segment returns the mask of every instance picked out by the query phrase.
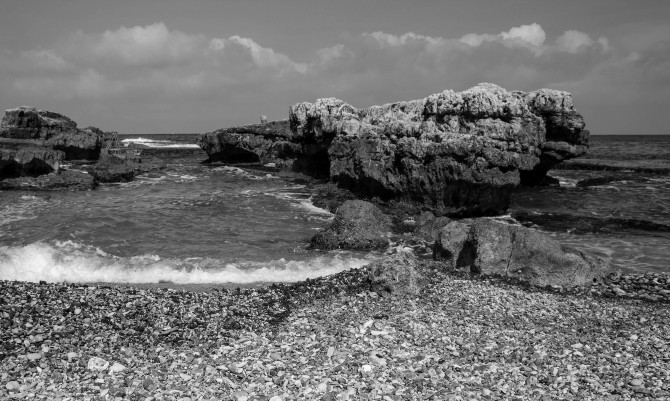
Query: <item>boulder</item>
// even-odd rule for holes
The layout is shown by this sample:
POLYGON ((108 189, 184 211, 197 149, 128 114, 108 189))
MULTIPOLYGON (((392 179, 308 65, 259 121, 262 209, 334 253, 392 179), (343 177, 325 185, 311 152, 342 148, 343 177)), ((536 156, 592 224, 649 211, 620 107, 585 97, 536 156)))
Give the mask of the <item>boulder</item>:
POLYGON ((0 138, 12 140, 13 146, 39 146, 64 152, 65 160, 94 160, 98 158, 104 139, 105 134, 100 130, 94 127, 90 127, 83 129, 78 128, 76 122, 65 116, 57 113, 26 106, 6 110, 0 124, 0 138))
POLYGON ((371 290, 383 295, 389 294, 394 295, 415 295, 419 293, 421 286, 421 275, 417 268, 417 259, 410 253, 401 252, 383 258, 373 263, 368 266, 370 272, 368 278, 371 290))
POLYGON ((545 89, 528 93, 507 90, 492 84, 481 84, 462 92, 447 90, 422 99, 357 109, 341 100, 332 98, 320 99, 313 103, 299 103, 289 109, 289 120, 216 131, 202 136, 198 142, 213 160, 268 163, 325 177, 360 196, 414 203, 439 215, 464 216, 496 215, 508 208, 512 190, 520 184, 534 185, 542 183, 547 171, 556 163, 586 153, 589 135, 581 115, 574 110, 570 93, 545 89))
POLYGON ((580 251, 563 246, 556 240, 536 230, 486 219, 476 219, 466 222, 454 221, 442 229, 434 247, 434 259, 443 261, 453 268, 487 276, 499 276, 516 279, 534 286, 557 286, 568 287, 589 285, 602 279, 607 270, 602 260, 585 254, 580 251))
POLYGON ((426 211, 415 217, 415 226, 412 233, 417 237, 432 244, 437 240, 440 230, 452 221, 452 220, 444 216, 436 217, 431 211, 426 211))
POLYGON ((383 214, 374 204, 361 200, 350 200, 345 202, 338 208, 333 221, 330 227, 315 235, 311 240, 311 248, 326 250, 339 249, 362 250, 385 249, 388 245, 387 234, 390 230, 390 218, 383 214))

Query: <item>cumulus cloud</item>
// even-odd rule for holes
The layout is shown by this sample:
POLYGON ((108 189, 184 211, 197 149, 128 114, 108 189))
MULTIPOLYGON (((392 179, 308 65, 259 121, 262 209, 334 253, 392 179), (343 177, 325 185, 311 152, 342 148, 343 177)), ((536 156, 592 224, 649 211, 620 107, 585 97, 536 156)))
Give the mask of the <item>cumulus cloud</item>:
MULTIPOLYGON (((588 103, 593 97, 587 89, 596 93, 600 87, 607 87, 611 98, 617 90, 655 93, 657 102, 668 88, 653 84, 668 81, 668 50, 660 36, 638 36, 636 45, 616 46, 606 37, 595 38, 584 32, 569 29, 552 39, 537 22, 514 27, 499 33, 470 33, 455 39, 410 32, 398 35, 380 31, 343 36, 341 43, 313 51, 312 57, 300 61, 247 37, 236 35, 220 38, 172 30, 160 22, 151 25, 119 28, 98 33, 76 32, 46 48, 18 51, 0 50, 0 101, 8 107, 26 103, 42 107, 54 103, 79 111, 94 110, 101 120, 128 125, 159 123, 174 131, 173 124, 199 124, 195 129, 211 129, 255 120, 257 114, 267 114, 275 118, 286 118, 286 107, 295 102, 327 96, 340 97, 360 107, 396 100, 421 97, 448 88, 463 89, 482 81, 495 82, 510 89, 530 90, 545 87, 572 90, 588 103)), ((103 127, 122 130, 123 126, 103 127)))

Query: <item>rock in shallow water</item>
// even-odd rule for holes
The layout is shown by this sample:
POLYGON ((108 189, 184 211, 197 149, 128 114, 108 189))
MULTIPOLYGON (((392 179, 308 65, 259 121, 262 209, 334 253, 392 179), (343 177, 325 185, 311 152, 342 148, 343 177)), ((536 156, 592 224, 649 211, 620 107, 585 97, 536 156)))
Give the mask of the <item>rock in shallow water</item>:
POLYGON ((602 260, 585 254, 577 250, 564 247, 556 240, 538 231, 520 226, 516 226, 487 219, 475 219, 463 222, 452 222, 443 228, 434 247, 434 259, 446 261, 451 267, 477 274, 500 276, 517 279, 535 286, 554 286, 569 287, 590 285, 599 280, 608 272, 602 260))
POLYGON ((462 92, 446 91, 422 99, 357 109, 341 100, 332 98, 320 99, 313 103, 300 103, 290 107, 289 120, 216 131, 202 136, 198 142, 213 160, 273 163, 319 176, 325 176, 360 195, 388 200, 404 200, 421 205, 438 213, 462 216, 499 214, 508 207, 512 189, 521 183, 535 185, 541 182, 549 169, 558 162, 584 154, 588 145, 588 135, 582 116, 574 110, 570 93, 545 89, 528 93, 507 90, 492 84, 482 84, 462 92))

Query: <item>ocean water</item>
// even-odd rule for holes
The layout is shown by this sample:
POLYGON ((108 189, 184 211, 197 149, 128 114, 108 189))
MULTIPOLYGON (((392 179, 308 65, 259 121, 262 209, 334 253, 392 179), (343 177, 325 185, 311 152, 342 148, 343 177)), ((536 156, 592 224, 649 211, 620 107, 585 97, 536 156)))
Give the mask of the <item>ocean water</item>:
POLYGON ((565 244, 601 256, 609 262, 613 269, 625 272, 670 272, 670 175, 666 173, 657 174, 634 172, 634 167, 649 166, 670 170, 670 136, 592 136, 590 149, 584 158, 604 163, 613 162, 619 166, 631 166, 631 170, 614 171, 598 170, 553 170, 548 174, 560 180, 560 187, 538 188, 521 188, 515 192, 510 210, 512 216, 526 225, 536 227, 551 234, 565 244), (598 185, 583 186, 579 183, 589 179, 602 179, 598 185))
POLYGON ((0 191, 0 279, 37 281, 100 282, 244 283, 259 282, 289 282, 333 273, 365 265, 381 255, 338 251, 328 252, 308 251, 306 247, 312 235, 328 226, 333 216, 312 204, 304 185, 279 178, 265 172, 251 173, 235 167, 201 164, 207 157, 194 143, 195 135, 146 135, 121 138, 124 144, 135 143, 147 148, 146 152, 159 156, 163 150, 169 152, 167 169, 142 175, 128 183, 102 185, 97 190, 82 192, 52 192, 0 191))
MULTIPOLYGON (((121 136, 123 144, 144 147, 143 152, 168 159, 167 169, 139 176, 129 183, 103 185, 94 191, 62 192, 0 191, 0 279, 38 281, 157 283, 223 283, 290 282, 360 267, 380 257, 380 253, 310 251, 306 248, 312 235, 329 225, 333 215, 314 206, 303 184, 266 173, 220 165, 201 164, 207 155, 194 144, 196 135, 164 135, 121 136)), ((555 170, 549 173, 560 180, 562 186, 547 188, 520 188, 513 196, 510 216, 522 224, 543 230, 566 244, 603 257, 616 269, 629 272, 670 271, 670 176, 659 174, 578 170, 555 170), (587 187, 577 185, 582 179, 608 177, 604 184, 587 187)), ((637 162, 648 160, 670 164, 670 137, 609 137, 595 136, 588 158, 637 162)))

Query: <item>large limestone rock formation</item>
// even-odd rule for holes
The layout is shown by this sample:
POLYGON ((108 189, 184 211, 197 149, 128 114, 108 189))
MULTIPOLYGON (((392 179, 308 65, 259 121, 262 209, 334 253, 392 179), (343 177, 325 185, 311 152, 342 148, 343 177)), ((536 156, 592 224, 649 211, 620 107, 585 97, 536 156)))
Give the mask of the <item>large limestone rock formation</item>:
POLYGON ((441 215, 465 216, 499 214, 507 208, 512 189, 519 184, 534 185, 540 183, 550 168, 560 161, 585 154, 588 144, 588 136, 582 116, 575 111, 569 93, 546 89, 532 92, 509 91, 492 84, 481 84, 463 92, 445 91, 423 99, 358 109, 335 98, 320 99, 313 103, 300 103, 290 107, 289 120, 216 131, 202 136, 199 142, 212 160, 274 163, 319 176, 324 176, 362 196, 407 201, 421 205, 441 215))
POLYGON ((78 128, 76 123, 64 115, 31 107, 23 106, 18 108, 6 110, 5 114, 0 122, 0 146, 24 147, 29 145, 43 147, 64 152, 65 160, 94 160, 98 158, 104 139, 104 132, 94 127, 90 127, 82 129, 78 128))
POLYGON ((486 219, 467 219, 463 221, 451 222, 441 230, 434 246, 434 259, 443 261, 452 268, 467 271, 474 274, 512 278, 537 286, 557 286, 568 287, 589 285, 603 277, 608 272, 602 260, 585 254, 580 251, 562 246, 558 241, 536 230, 486 219))

